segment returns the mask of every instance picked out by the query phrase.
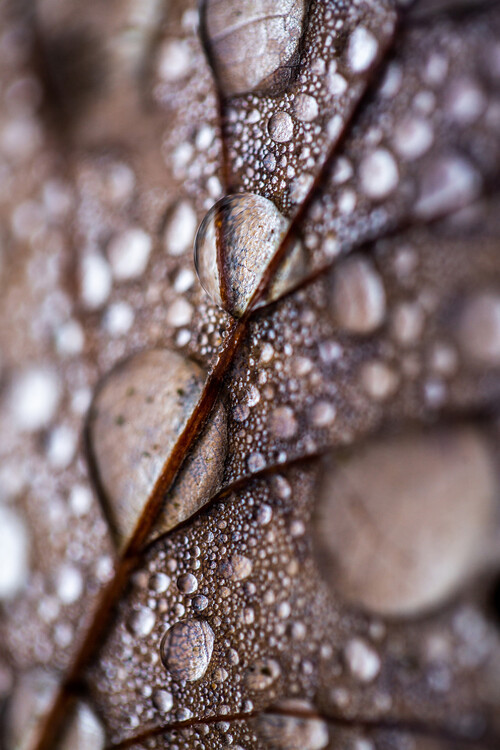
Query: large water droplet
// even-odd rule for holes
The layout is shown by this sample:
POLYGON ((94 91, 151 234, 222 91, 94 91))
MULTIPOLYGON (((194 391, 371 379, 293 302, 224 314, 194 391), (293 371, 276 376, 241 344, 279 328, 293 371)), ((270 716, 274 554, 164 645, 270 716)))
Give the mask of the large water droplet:
POLYGON ((494 466, 486 439, 479 430, 469 426, 455 426, 451 428, 403 434, 371 442, 340 465, 330 465, 325 471, 319 493, 319 504, 315 524, 321 569, 334 590, 357 604, 385 615, 412 616, 439 604, 451 595, 488 561, 497 490, 494 466))
POLYGON ((197 681, 203 677, 209 665, 212 656, 214 643, 214 634, 209 624, 204 620, 184 620, 175 624, 167 630, 162 639, 160 646, 160 653, 163 664, 175 681, 197 681))
POLYGON ((206 0, 204 18, 205 34, 221 89, 226 96, 257 90, 271 91, 275 94, 285 89, 290 81, 301 35, 306 3, 302 0, 241 0, 237 3, 231 0, 206 0))
POLYGON ((105 736, 103 726, 95 714, 88 705, 79 702, 71 713, 64 732, 63 736, 57 746, 57 750, 102 750, 105 745, 105 736))
MULTIPOLYGON (((200 397, 205 379, 202 369, 189 359, 169 350, 150 350, 138 354, 122 363, 107 376, 98 390, 91 408, 89 424, 90 449, 107 502, 107 509, 120 544, 124 544, 132 532, 172 450, 200 397)), ((219 403, 171 491, 167 495, 156 524, 153 537, 170 529, 197 511, 215 491, 221 479, 226 446, 226 415, 223 405, 219 403)))
MULTIPOLYGON (((321 750, 329 744, 329 736, 328 727, 324 719, 314 718, 303 718, 299 716, 276 714, 270 713, 261 713, 254 721, 257 732, 268 745, 278 750, 321 750)), ((278 704, 279 708, 288 710, 292 714, 295 709, 298 713, 305 711, 313 711, 314 709, 308 702, 295 699, 278 704)))
MULTIPOLYGON (((195 264, 201 284, 216 304, 238 318, 244 313, 268 266, 285 236, 289 223, 272 202, 261 196, 248 193, 243 193, 224 197, 211 208, 201 223, 195 242, 195 264)), ((275 274, 265 299, 260 304, 265 304, 278 298, 293 287, 304 275, 304 252, 301 244, 297 241, 288 249, 286 257, 275 274)))

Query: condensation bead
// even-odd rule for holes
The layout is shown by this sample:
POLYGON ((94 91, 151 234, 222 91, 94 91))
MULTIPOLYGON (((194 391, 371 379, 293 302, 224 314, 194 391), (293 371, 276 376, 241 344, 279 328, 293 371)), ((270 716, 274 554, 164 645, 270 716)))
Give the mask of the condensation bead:
POLYGON ((204 16, 205 34, 221 90, 226 97, 256 90, 277 92, 285 89, 291 78, 293 64, 297 62, 297 52, 302 30, 306 4, 304 0, 241 0, 237 3, 227 0, 206 0, 204 16))
POLYGON ((340 326, 350 332, 358 334, 365 334, 370 333, 377 329, 384 321, 386 309, 386 299, 384 287, 380 276, 371 261, 353 256, 337 266, 334 275, 334 284, 332 300, 334 315, 340 326))
POLYGON ((204 620, 185 620, 177 623, 167 630, 162 639, 160 646, 160 653, 163 665, 175 681, 196 681, 202 678, 206 672, 212 657, 214 642, 214 634, 209 624, 204 620))
POLYGON ((285 143, 291 140, 293 136, 293 122, 291 117, 287 112, 280 111, 271 116, 268 125, 268 131, 271 138, 278 143, 285 143))
POLYGON ((311 122, 315 120, 319 113, 319 110, 317 100, 313 97, 307 94, 299 94, 294 98, 293 105, 293 112, 298 119, 305 122, 311 122))
POLYGON ((471 363, 481 366, 500 366, 500 293, 492 291, 484 291, 466 301, 460 320, 459 331, 459 339, 461 348, 471 363))
POLYGON ((21 517, 15 510, 0 504, 0 601, 11 598, 17 594, 27 582, 29 571, 29 539, 26 527, 21 517))
POLYGON ((371 442, 340 465, 331 465, 325 471, 320 488, 315 533, 318 561, 325 576, 335 590, 352 602, 384 615, 413 616, 443 602, 483 565, 487 559, 498 491, 494 468, 487 441, 477 429, 466 425, 452 428, 399 435, 371 442))
MULTIPOLYGON (((267 746, 280 750, 321 750, 329 745, 329 735, 327 723, 323 719, 315 718, 303 718, 298 716, 268 713, 263 713, 255 719, 256 732, 265 742, 267 746)), ((314 710, 312 706, 304 701, 292 700, 282 706, 293 714, 294 708, 297 712, 314 710)))
POLYGON ((368 197, 374 200, 381 200, 393 192, 397 185, 399 180, 399 174, 397 165, 395 160, 391 153, 386 149, 380 148, 367 155, 362 161, 359 167, 361 188, 368 197))
POLYGON ((57 745, 56 750, 102 750, 105 746, 105 735, 103 726, 95 714, 87 704, 83 703, 79 703, 72 712, 64 730, 63 737, 57 745))
POLYGON ((471 203, 479 194, 481 186, 481 177, 471 163, 459 156, 444 156, 432 161, 422 176, 419 195, 414 207, 414 213, 417 218, 427 220, 435 218, 458 209, 471 203))
POLYGON ((156 709, 162 713, 168 713, 173 707, 173 697, 171 693, 165 690, 155 690, 152 695, 152 701, 156 709))
MULTIPOLYGON (((212 207, 200 225, 195 242, 195 263, 200 282, 215 303, 236 317, 240 317, 245 311, 257 287, 286 233, 289 223, 272 202, 261 196, 247 193, 224 197, 212 207)), ((290 249, 274 276, 263 304, 279 298, 304 276, 304 257, 302 245, 296 242, 290 249)))
POLYGON ((272 660, 259 661, 249 667, 245 676, 245 683, 248 689, 254 691, 260 691, 265 690, 271 686, 281 675, 281 668, 277 661, 272 660))
MULTIPOLYGON (((134 529, 137 522, 161 472, 198 401, 204 384, 204 374, 200 367, 189 359, 169 350, 150 350, 138 354, 124 361, 107 376, 98 389, 91 408, 89 422, 89 441, 93 458, 119 544, 124 544, 134 529)), ((168 530, 197 511, 216 489, 221 479, 226 448, 226 411, 220 403, 213 413, 206 428, 180 473, 173 487, 168 493, 155 525, 154 537, 168 530)))

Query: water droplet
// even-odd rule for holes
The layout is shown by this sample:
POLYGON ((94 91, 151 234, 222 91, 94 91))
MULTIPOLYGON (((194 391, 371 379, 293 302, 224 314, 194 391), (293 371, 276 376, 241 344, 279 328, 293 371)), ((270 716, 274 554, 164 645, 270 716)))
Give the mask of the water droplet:
POLYGON ((347 52, 348 62, 352 70, 357 73, 362 72, 368 69, 374 61, 378 51, 378 42, 371 32, 363 26, 358 26, 353 32, 350 38, 347 52))
MULTIPOLYGON (((187 358, 168 350, 149 350, 130 358, 111 371, 98 389, 90 411, 89 432, 91 450, 101 483, 106 495, 107 509, 117 533, 118 540, 122 545, 132 532, 174 446, 198 401, 204 382, 204 374, 200 367, 187 358)), ((172 489, 167 495, 154 532, 155 536, 167 531, 196 511, 211 495, 221 479, 226 445, 226 415, 223 405, 219 404, 172 489)))
MULTIPOLYGON (((329 745, 329 735, 327 723, 323 719, 313 718, 302 718, 298 716, 267 713, 262 713, 254 721, 258 735, 264 740, 265 744, 277 750, 322 750, 329 745)), ((279 703, 277 707, 287 709, 292 715, 294 710, 298 712, 305 711, 314 711, 314 707, 305 701, 294 699, 279 703)))
POLYGON ((79 703, 71 713, 64 730, 63 736, 57 745, 57 750, 103 750, 105 743, 105 736, 104 729, 99 719, 89 706, 84 703, 79 703))
POLYGON ((334 285, 332 299, 332 308, 336 319, 341 327, 350 332, 358 334, 365 334, 373 332, 383 323, 386 311, 386 297, 384 287, 380 276, 371 261, 361 257, 352 256, 339 264, 334 273, 334 285))
POLYGON ((268 130, 269 134, 274 141, 280 143, 284 143, 290 141, 293 136, 293 121, 291 117, 287 112, 279 111, 272 115, 268 124, 268 130))
POLYGON ((172 710, 173 704, 173 697, 171 693, 165 690, 159 689, 153 692, 152 696, 152 700, 155 707, 162 713, 167 713, 172 710))
MULTIPOLYGON (((286 233, 289 223, 272 202, 261 196, 248 193, 243 193, 224 197, 213 206, 202 221, 195 240, 195 264, 201 284, 215 303, 238 318, 244 313, 257 287, 286 233)), ((274 277, 263 304, 279 298, 304 276, 304 253, 300 243, 296 242, 289 250, 286 257, 274 277)))
POLYGON ((214 634, 209 624, 204 620, 185 620, 177 623, 167 630, 162 639, 160 646, 160 653, 163 664, 174 679, 180 681, 197 681, 203 677, 209 665, 212 656, 214 641, 214 634))
POLYGON ((466 301, 460 320, 459 329, 459 339, 462 349, 472 363, 478 366, 500 366, 500 293, 492 291, 484 291, 466 301))
POLYGON ((279 406, 271 413, 270 426, 271 430, 275 437, 283 439, 291 439, 296 435, 298 428, 298 424, 293 410, 287 406, 279 406))
POLYGON ((124 231, 111 239, 108 248, 108 255, 113 275, 117 281, 123 281, 137 278, 143 274, 146 268, 152 248, 152 242, 151 238, 145 231, 138 227, 134 227, 124 231))
POLYGON ((397 185, 399 180, 399 174, 396 162, 392 154, 386 149, 380 148, 366 155, 360 165, 359 170, 361 187, 364 193, 370 198, 376 200, 380 200, 386 197, 393 192, 397 185))
POLYGON ((155 624, 155 613, 148 607, 140 607, 132 612, 127 622, 127 624, 131 632, 137 636, 144 637, 150 634, 155 624))
POLYGON ((237 581, 246 579, 252 573, 252 563, 250 559, 245 556, 238 554, 234 554, 226 563, 221 566, 222 575, 226 578, 237 581))
POLYGON ((245 677, 245 684, 249 690, 261 691, 270 687, 281 675, 281 668, 277 661, 273 660, 261 660, 250 666, 247 671, 245 677))
POLYGON ((27 581, 29 570, 29 541, 26 528, 20 517, 13 509, 0 504, 0 600, 13 597, 20 591, 27 581))
POLYGON ((170 585, 171 581, 170 577, 165 574, 160 572, 155 574, 151 576, 150 581, 150 585, 153 590, 158 593, 162 593, 166 591, 170 585))
POLYGON ((177 586, 179 590, 183 593, 188 594, 192 594, 197 590, 198 586, 198 582, 196 578, 193 574, 188 573, 180 576, 177 580, 177 586))
POLYGON ((208 606, 209 602, 208 598, 202 595, 198 595, 193 598, 192 603, 193 608, 196 612, 200 612, 204 610, 208 606))
POLYGON ((337 592, 356 604, 385 615, 413 616, 439 604, 451 595, 485 564, 498 488, 489 445, 481 431, 466 425, 455 425, 451 428, 399 434, 368 443, 341 465, 331 465, 326 468, 319 490, 320 510, 316 516, 314 540, 318 547, 318 562, 325 577, 337 592))
POLYGON ((318 115, 319 111, 317 102, 315 98, 306 94, 298 94, 295 98, 293 104, 293 110, 296 117, 300 120, 306 122, 312 122, 318 115))
POLYGON ((349 641, 344 651, 344 655, 351 674, 358 680, 364 683, 371 682, 379 673, 381 665, 380 658, 374 649, 367 642, 360 638, 354 638, 349 641))
POLYGON ((220 87, 227 97, 255 90, 268 91, 276 94, 284 90, 290 81, 292 70, 291 62, 296 59, 298 46, 302 31, 305 9, 305 0, 277 0, 272 5, 272 14, 267 0, 240 0, 236 5, 229 0, 207 0, 203 17, 205 31, 220 87))

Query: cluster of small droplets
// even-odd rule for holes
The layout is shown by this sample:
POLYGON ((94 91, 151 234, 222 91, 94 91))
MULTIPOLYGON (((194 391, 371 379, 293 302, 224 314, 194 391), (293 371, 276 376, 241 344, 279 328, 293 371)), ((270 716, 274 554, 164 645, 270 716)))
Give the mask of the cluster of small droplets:
POLYGON ((465 32, 444 20, 434 26, 431 33, 417 29, 409 30, 402 38, 392 61, 388 63, 379 87, 371 94, 370 105, 361 116, 333 162, 328 186, 312 205, 304 226, 305 244, 310 250, 311 267, 323 267, 337 254, 378 236, 409 218, 427 221, 445 215, 474 202, 494 175, 493 165, 498 155, 498 107, 496 103, 500 82, 497 59, 498 31, 493 25, 485 29, 481 21, 469 25, 465 32), (488 59, 488 72, 479 64, 469 65, 470 61, 488 59), (324 239, 333 236, 334 244, 324 239))
POLYGON ((340 3, 332 6, 316 3, 311 8, 306 35, 307 42, 297 81, 280 97, 250 94, 231 100, 225 123, 225 136, 229 143, 228 155, 242 189, 258 193, 274 200, 286 215, 293 213, 308 193, 323 161, 332 145, 338 138, 355 102, 366 84, 367 76, 392 31, 391 14, 363 3, 349 7, 340 3), (337 50, 340 38, 345 49, 345 60, 337 50))

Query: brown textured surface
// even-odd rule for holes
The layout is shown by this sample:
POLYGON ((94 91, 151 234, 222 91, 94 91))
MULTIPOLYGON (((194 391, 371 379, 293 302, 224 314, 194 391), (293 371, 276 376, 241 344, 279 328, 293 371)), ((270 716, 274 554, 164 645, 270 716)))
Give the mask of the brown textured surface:
MULTIPOLYGON (((500 393, 500 14, 493 3, 415 1, 410 12, 386 2, 310 1, 297 59, 286 86, 226 98, 210 67, 210 39, 199 40, 197 3, 128 0, 75 6, 67 0, 2 5, 0 30, 0 515, 20 565, 8 591, 0 574, 0 746, 10 750, 97 750, 102 747, 286 750, 436 750, 497 747, 500 743, 500 616, 492 594, 500 562, 500 509, 497 405, 500 393), (397 620, 365 611, 324 568, 320 489, 325 471, 361 460, 368 442, 434 434, 432 426, 445 431, 463 425, 480 437, 491 473, 476 484, 485 493, 493 485, 492 515, 467 574, 431 608, 397 620), (104 513, 102 491, 90 465, 84 437, 87 409, 98 384, 124 357, 152 348, 168 348, 194 360, 207 374, 206 388, 187 421, 123 550, 116 551, 104 513), (298 289, 235 322, 202 291, 193 268, 192 248, 196 227, 212 204, 228 191, 261 193, 286 215, 307 252, 307 266, 298 289), (225 403, 228 445, 217 451, 219 489, 200 510, 192 497, 197 477, 185 483, 195 515, 153 541, 156 513, 185 458, 196 461, 198 434, 217 399, 225 403), (190 660, 189 649, 173 653, 191 632, 205 637, 195 644, 203 669, 167 669, 190 660), (184 630, 162 662, 160 645, 168 628, 187 619, 204 621, 184 630), (442 188, 443 164, 455 172, 442 188)), ((448 560, 438 513, 430 517, 428 510, 410 515, 418 530, 433 528, 437 566, 448 560)), ((380 525, 351 515, 353 545, 373 544, 364 534, 380 525)), ((456 468, 464 483, 476 481, 477 462, 456 468)), ((409 532, 389 515, 392 544, 409 532)), ((454 511, 446 486, 459 491, 451 482, 434 493, 454 511)), ((397 490, 388 480, 386 512, 397 490)))

